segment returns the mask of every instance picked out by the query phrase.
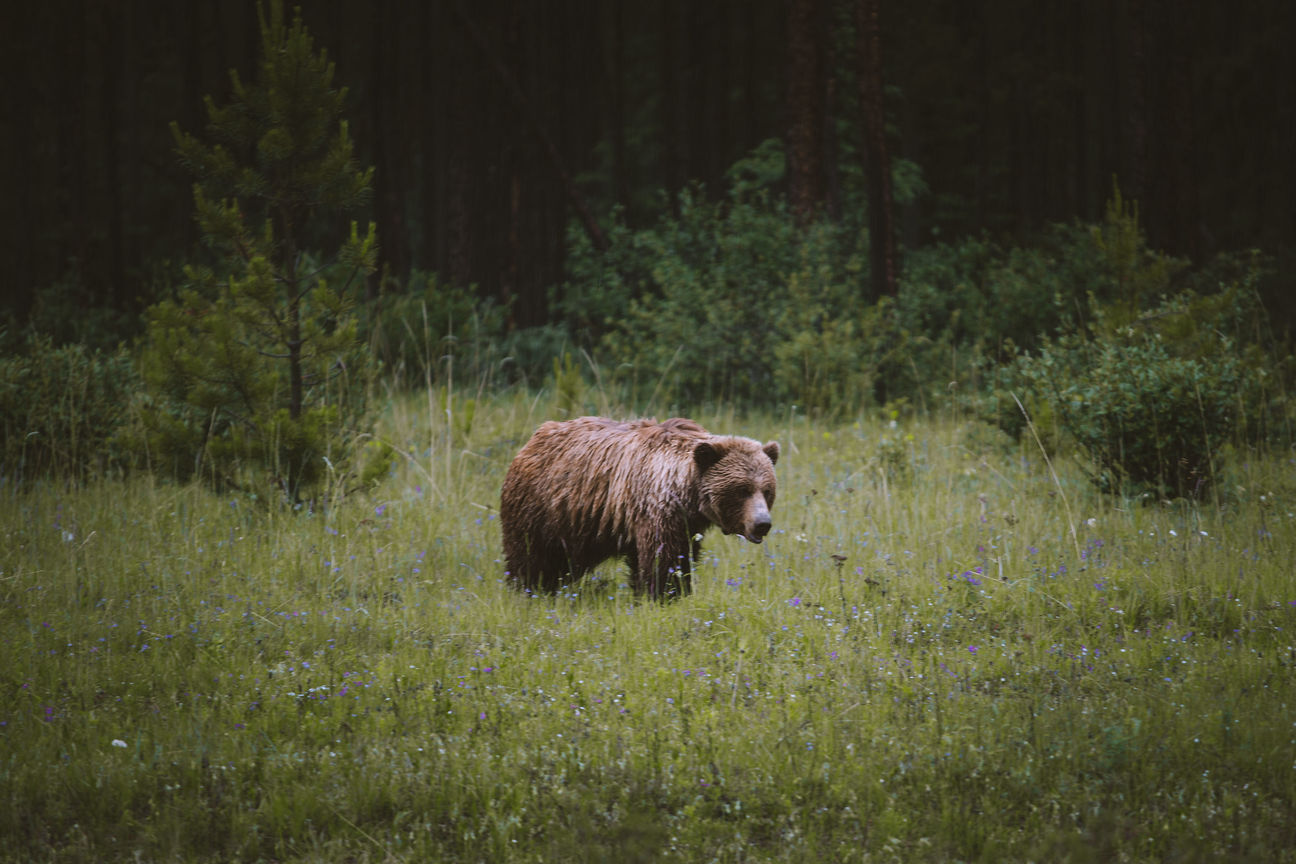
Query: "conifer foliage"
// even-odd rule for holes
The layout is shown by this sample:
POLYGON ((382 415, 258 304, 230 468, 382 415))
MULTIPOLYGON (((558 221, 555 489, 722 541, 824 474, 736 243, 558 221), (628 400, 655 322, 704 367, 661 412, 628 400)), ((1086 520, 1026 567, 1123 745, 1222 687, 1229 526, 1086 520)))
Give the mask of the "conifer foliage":
POLYGON ((362 428, 370 367, 357 338, 354 296, 375 267, 377 247, 375 224, 363 231, 347 217, 370 199, 373 169, 358 167, 343 110, 347 91, 334 85, 334 66, 323 49, 317 51, 298 11, 289 25, 280 2, 271 2, 268 16, 260 9, 261 53, 256 81, 248 86, 233 69, 231 101, 220 107, 208 96, 206 134, 201 138, 171 125, 180 162, 194 177, 195 217, 213 264, 187 267, 187 286, 177 297, 150 308, 141 366, 150 393, 142 414, 149 460, 182 476, 199 475, 221 487, 254 488, 269 481, 292 501, 353 484, 358 462, 353 456, 362 428))

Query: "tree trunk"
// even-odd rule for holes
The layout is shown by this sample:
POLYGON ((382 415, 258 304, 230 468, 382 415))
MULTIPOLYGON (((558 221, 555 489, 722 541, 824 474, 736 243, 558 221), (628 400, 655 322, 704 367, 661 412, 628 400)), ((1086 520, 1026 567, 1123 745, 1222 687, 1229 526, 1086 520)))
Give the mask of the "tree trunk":
POLYGON ((976 34, 977 82, 976 100, 978 123, 975 148, 977 166, 974 191, 975 201, 975 224, 983 230, 988 229, 991 221, 990 204, 993 151, 991 143, 992 119, 992 91, 991 74, 993 58, 990 46, 991 24, 989 17, 988 3, 983 0, 977 4, 975 19, 976 34))
MULTIPOLYGON (((100 102, 103 142, 103 151, 99 156, 106 185, 104 201, 99 212, 104 213, 107 232, 104 268, 107 272, 98 276, 103 282, 99 299, 103 306, 118 310, 126 309, 130 296, 126 284, 123 222, 129 217, 124 208, 120 173, 123 167, 120 152, 120 141, 118 83, 126 55, 123 15, 102 6, 96 6, 96 29, 102 41, 102 70, 100 102)), ((127 123, 127 135, 132 131, 127 123)))
POLYGON ((659 109, 661 129, 661 158, 660 175, 674 208, 677 194, 684 184, 684 178, 679 116, 679 80, 680 74, 679 20, 681 13, 678 0, 665 0, 661 3, 660 38, 658 49, 660 98, 659 109))
POLYGON ((1127 21, 1127 89, 1128 97, 1126 127, 1128 178, 1122 181, 1123 197, 1146 205, 1147 185, 1147 91, 1148 69, 1146 53, 1146 6, 1143 0, 1130 0, 1127 21))
POLYGON ((865 131, 863 148, 868 191, 871 279, 874 292, 891 296, 896 296, 896 270, 891 173, 886 143, 879 19, 880 0, 857 0, 856 11, 858 78, 865 131))
POLYGON ((1201 250, 1199 222, 1198 176, 1195 163, 1194 99, 1192 89, 1193 62, 1188 50, 1188 24, 1174 4, 1157 3, 1160 83, 1157 116, 1157 164, 1159 177, 1154 208, 1148 207, 1149 216, 1155 216, 1161 227, 1158 245, 1175 254, 1198 261, 1201 250))
MULTIPOLYGON (((519 288, 520 263, 522 255, 522 227, 523 155, 513 142, 522 140, 522 124, 516 123, 516 134, 511 134, 501 148, 501 168, 507 179, 507 217, 502 258, 499 262, 497 298, 504 309, 513 306, 514 315, 520 313, 524 320, 530 317, 527 300, 518 296, 519 288)), ((523 80, 523 71, 520 67, 522 49, 520 11, 517 0, 509 0, 503 7, 503 50, 501 60, 504 70, 512 80, 523 80)))
POLYGON ((292 212, 281 211, 279 215, 278 235, 276 239, 280 247, 280 269, 288 302, 284 325, 286 332, 285 340, 288 356, 290 390, 289 395, 289 418, 295 421, 302 415, 304 401, 302 361, 301 300, 304 292, 299 285, 296 236, 296 228, 301 222, 292 212))
MULTIPOLYGON (((463 288, 480 280, 473 265, 476 259, 471 207, 473 196, 473 155, 484 149, 484 136, 480 131, 480 119, 475 117, 475 107, 483 101, 481 78, 473 61, 475 55, 470 45, 463 39, 454 39, 446 52, 437 54, 436 78, 424 85, 434 92, 439 81, 454 76, 457 84, 446 92, 445 122, 436 125, 433 130, 441 146, 436 148, 442 155, 442 163, 438 169, 443 189, 437 200, 442 215, 439 235, 443 237, 445 270, 452 284, 463 288)), ((435 23, 443 27, 448 26, 455 20, 449 9, 441 10, 434 4, 422 4, 424 8, 437 10, 443 17, 435 23)), ((475 191, 481 196, 480 184, 475 191)))
POLYGON ((625 64, 626 60, 625 41, 624 3, 615 2, 611 4, 611 50, 610 61, 611 87, 610 136, 612 144, 613 199, 626 210, 626 220, 631 223, 632 215, 629 211, 631 201, 629 180, 627 170, 625 123, 625 64))
MULTIPOLYGON (((54 145, 57 154, 58 182, 63 195, 58 196, 59 229, 67 233, 64 242, 55 246, 56 253, 65 260, 74 257, 76 268, 84 268, 91 253, 87 193, 90 183, 86 164, 85 95, 87 76, 86 51, 86 10, 76 3, 64 22, 62 37, 56 41, 56 50, 62 50, 64 61, 58 64, 55 88, 57 129, 54 145)), ((59 260, 58 267, 66 266, 59 260)))
POLYGON ((812 221, 824 200, 823 131, 824 126, 822 17, 824 12, 822 0, 792 0, 789 10, 788 25, 789 54, 787 95, 789 119, 786 152, 788 171, 788 200, 797 224, 805 225, 812 221))
POLYGON ((842 193, 839 163, 838 137, 835 131, 837 118, 841 112, 838 73, 841 52, 833 49, 830 29, 825 21, 825 73, 822 91, 824 104, 821 120, 823 178, 825 186, 824 201, 828 218, 835 223, 840 222, 842 214, 842 193))
POLYGON ((304 392, 302 366, 302 352, 300 298, 294 290, 289 299, 287 318, 288 337, 287 342, 290 379, 290 394, 289 415, 291 420, 297 420, 302 414, 304 399, 304 392))
POLYGON ((375 160, 375 208, 378 227, 380 264, 375 277, 367 280, 365 297, 372 302, 381 288, 380 281, 384 273, 404 277, 410 270, 409 247, 404 216, 406 179, 402 176, 406 163, 402 157, 403 143, 400 136, 388 134, 389 127, 397 126, 396 119, 404 107, 402 97, 404 90, 402 72, 395 67, 403 40, 405 12, 402 7, 381 3, 373 6, 372 52, 373 74, 371 125, 372 143, 375 160))
POLYGON ((1070 23, 1074 30, 1072 42, 1071 69, 1074 92, 1072 98, 1074 168, 1071 174, 1071 212, 1086 220, 1094 218, 1089 198, 1089 117, 1086 60, 1089 50, 1088 26, 1085 7, 1077 3, 1073 9, 1070 23))
POLYGON ((527 96, 459 2, 454 8, 473 41, 519 111, 539 142, 552 168, 558 176, 568 203, 572 208, 594 247, 600 251, 608 249, 608 242, 602 230, 597 223, 576 186, 553 139, 542 125, 527 96))

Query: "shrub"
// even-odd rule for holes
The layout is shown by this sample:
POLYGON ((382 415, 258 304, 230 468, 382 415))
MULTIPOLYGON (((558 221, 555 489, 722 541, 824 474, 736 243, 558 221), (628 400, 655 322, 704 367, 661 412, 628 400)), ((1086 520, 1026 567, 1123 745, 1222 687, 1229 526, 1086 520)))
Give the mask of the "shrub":
POLYGON ((601 365, 631 392, 630 398, 694 403, 719 399, 749 406, 787 401, 840 409, 868 398, 873 360, 861 353, 858 337, 875 325, 865 318, 858 252, 854 239, 830 222, 799 230, 781 202, 762 193, 710 203, 697 187, 678 195, 678 215, 664 214, 651 229, 613 231, 611 249, 601 254, 576 242, 560 308, 573 333, 591 339, 601 365))
POLYGON ((114 435, 126 421, 128 401, 140 386, 139 375, 126 350, 96 351, 77 343, 56 347, 49 336, 32 334, 20 353, 0 359, 0 454, 3 458, 2 476, 9 482, 23 483, 42 476, 55 475, 81 480, 122 465, 121 453, 114 448, 114 435))
MULTIPOLYGON (((1150 250, 1138 225, 1137 206, 1124 200, 1116 186, 1102 221, 1093 225, 1078 223, 1050 225, 1029 244, 1004 249, 980 236, 907 251, 897 305, 898 325, 903 332, 916 334, 906 360, 910 368, 889 370, 886 380, 911 380, 915 395, 937 397, 952 390, 958 404, 982 401, 987 384, 992 391, 1014 377, 1010 365, 1019 352, 1035 352, 1065 332, 1088 332, 1093 325, 1092 309, 1102 308, 1109 327, 1130 323, 1167 293, 1187 263, 1150 250)), ((1000 424, 1016 433, 1021 429, 1021 412, 1011 400, 1000 399, 993 409, 1000 424)), ((1037 401, 1028 406, 1047 439, 1055 437, 1047 426, 1052 407, 1037 401)), ((1028 389, 1024 398, 1034 400, 1028 389)))
POLYGON ((370 334, 370 347, 396 381, 410 383, 439 382, 445 377, 476 377, 490 372, 493 365, 501 361, 500 349, 505 327, 506 309, 488 298, 478 298, 473 290, 439 281, 436 274, 411 273, 406 289, 386 292, 362 309, 362 328, 370 334))
POLYGON ((1149 249, 1138 223, 1138 203, 1124 200, 1118 185, 1114 181, 1112 196, 1106 204, 1103 222, 1088 229, 1099 268, 1106 278, 1106 291, 1093 293, 1109 304, 1108 316, 1118 325, 1134 318, 1151 306, 1168 290, 1172 278, 1186 267, 1188 262, 1171 258, 1163 253, 1149 249))
POLYGON ((586 231, 573 220, 567 230, 566 278, 560 290, 550 297, 554 313, 561 325, 583 347, 591 349, 598 345, 606 335, 616 329, 632 299, 650 290, 652 263, 638 234, 624 224, 624 210, 614 209, 606 235, 609 247, 601 252, 595 249, 586 231))
MULTIPOLYGON (((913 343, 897 328, 893 305, 888 297, 870 305, 863 302, 855 285, 834 280, 829 272, 814 273, 802 271, 790 274, 787 280, 788 310, 775 325, 777 340, 774 350, 776 394, 820 417, 849 413, 871 404, 879 389, 879 376, 899 365, 913 343)), ((896 395, 895 376, 891 376, 891 388, 882 388, 883 394, 896 395)))
POLYGON ((1152 251, 1137 226, 1137 212, 1119 200, 1119 191, 1103 222, 1092 226, 1080 223, 1051 225, 1032 244, 1003 249, 982 237, 969 237, 952 244, 940 244, 908 251, 901 279, 898 308, 902 326, 958 346, 1010 344, 1019 349, 1033 350, 1062 328, 1087 325, 1091 298, 1106 306, 1109 320, 1125 324, 1170 291, 1172 280, 1187 264, 1152 251))
MULTIPOLYGON (((1100 224, 1053 224, 1029 245, 1005 248, 981 236, 907 251, 895 302, 879 302, 862 274, 866 236, 843 223, 821 222, 801 230, 767 186, 778 175, 780 151, 768 142, 731 170, 731 196, 723 202, 709 202, 700 188, 685 190, 651 227, 631 231, 614 215, 610 249, 599 253, 580 232, 571 233, 568 280, 555 303, 563 326, 613 379, 626 385, 629 403, 721 400, 746 406, 796 404, 821 414, 852 412, 876 400, 895 406, 976 408, 1014 435, 1023 429, 1022 412, 1008 394, 1017 392, 1048 446, 1057 445, 1069 424, 1050 382, 1033 374, 1045 355, 1078 383, 1101 357, 1109 374, 1126 363, 1148 364, 1150 388, 1213 373, 1228 353, 1211 336, 1229 332, 1235 345, 1255 345, 1257 336, 1241 333, 1242 293, 1254 297, 1256 274, 1232 261, 1180 278, 1187 263, 1151 250, 1138 225, 1137 208, 1116 187, 1100 224), (1168 339, 1165 358, 1143 345, 1127 357, 1116 333, 1127 326, 1168 339), (1144 315, 1179 284, 1200 288, 1188 317, 1165 308, 1144 315), (1219 299, 1207 273, 1232 274, 1238 291, 1219 299), (1199 354, 1172 330, 1198 318, 1199 354), (1019 354, 1037 354, 1036 360, 1015 361, 1019 354)), ((1096 438, 1089 438, 1108 483, 1132 479, 1096 438)), ((1248 419, 1272 429, 1286 407, 1272 404, 1248 419)), ((1283 399, 1285 377, 1265 391, 1270 404, 1283 399)), ((1264 373, 1249 359, 1239 371, 1251 382, 1264 373)), ((1183 487, 1160 465, 1154 475, 1176 489, 1183 487)), ((1212 399, 1212 388, 1198 381, 1193 391, 1212 399)), ((1153 441, 1154 446, 1181 450, 1187 445, 1153 441)), ((1125 434, 1139 425, 1131 414, 1125 434)))
MULTIPOLYGON (((1010 371, 1010 378, 1022 389, 1029 404, 1043 408, 1047 427, 1052 420, 1083 450, 1092 466, 1092 480, 1105 491, 1133 494, 1152 491, 1162 496, 1197 496, 1214 476, 1222 446, 1236 437, 1239 419, 1257 392, 1261 359, 1257 351, 1239 351, 1236 341, 1219 328, 1221 311, 1235 309, 1236 294, 1224 291, 1220 298, 1183 296, 1168 300, 1131 324, 1114 326, 1101 307, 1095 310, 1096 333, 1092 340, 1075 330, 1047 343, 1037 356, 1022 355, 1010 371)), ((1004 428, 1018 433, 1021 426, 1006 410, 1004 428)), ((1118 300, 1118 316, 1126 314, 1118 300)))
POLYGON ((772 351, 767 324, 782 309, 779 281, 788 268, 771 258, 791 245, 783 234, 792 230, 790 219, 772 209, 740 204, 731 208, 706 201, 700 190, 685 190, 678 197, 679 216, 663 216, 655 227, 622 236, 603 258, 606 267, 619 276, 584 290, 585 296, 604 296, 594 307, 625 303, 600 340, 600 354, 632 389, 647 388, 677 400, 729 399, 743 403, 772 387, 772 351))
POLYGON ((984 318, 991 299, 986 296, 987 274, 1003 253, 985 238, 970 237, 953 244, 942 243, 906 252, 897 292, 897 315, 905 328, 946 340, 965 343, 985 334, 984 318))
POLYGON ((573 337, 562 323, 556 323, 513 330, 503 337, 499 345, 500 364, 499 370, 504 379, 510 383, 517 382, 530 386, 537 386, 552 373, 553 363, 572 349, 573 337))
POLYGON ((37 287, 32 293, 32 304, 24 320, 20 321, 7 312, 0 315, 5 326, 0 331, 0 350, 16 353, 28 351, 27 334, 39 333, 49 337, 52 346, 80 344, 91 350, 109 354, 124 341, 128 341, 139 331, 138 317, 105 304, 84 281, 78 261, 72 259, 62 277, 48 285, 37 287))

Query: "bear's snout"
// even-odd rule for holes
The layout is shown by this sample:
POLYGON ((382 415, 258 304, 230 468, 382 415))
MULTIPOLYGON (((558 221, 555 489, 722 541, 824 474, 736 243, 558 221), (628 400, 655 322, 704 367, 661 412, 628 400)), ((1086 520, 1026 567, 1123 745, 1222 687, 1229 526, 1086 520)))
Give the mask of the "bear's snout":
POLYGON ((758 494, 749 504, 748 518, 744 522, 744 527, 741 533, 750 542, 759 544, 770 531, 772 523, 770 512, 762 496, 758 494))

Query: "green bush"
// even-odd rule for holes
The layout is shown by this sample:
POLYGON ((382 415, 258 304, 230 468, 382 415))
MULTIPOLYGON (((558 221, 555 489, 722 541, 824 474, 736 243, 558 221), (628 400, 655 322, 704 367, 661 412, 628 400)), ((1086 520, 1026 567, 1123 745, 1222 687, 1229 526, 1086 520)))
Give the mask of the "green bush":
POLYGON ((121 453, 115 449, 114 436, 126 421, 130 398, 140 387, 139 375, 126 350, 96 351, 77 343, 56 347, 48 335, 30 335, 22 352, 0 359, 0 454, 3 458, 2 476, 9 482, 20 483, 51 475, 83 480, 122 465, 121 453))
MULTIPOLYGON (((1257 359, 1281 355, 1254 308, 1258 264, 1229 258, 1199 271, 1149 248, 1139 227, 1137 208, 1114 190, 1102 222, 1051 225, 1028 245, 1004 248, 981 236, 906 251, 896 299, 876 297, 866 278, 867 237, 844 221, 799 228, 767 184, 778 175, 778 149, 765 145, 732 169, 729 199, 709 202, 700 188, 686 190, 648 227, 632 231, 615 216, 609 249, 599 253, 579 231, 570 234, 568 278, 555 302, 563 330, 594 357, 606 380, 622 384, 630 404, 725 402, 754 408, 794 404, 821 415, 850 413, 878 401, 894 407, 975 409, 1015 436, 1025 427, 1019 397, 1046 447, 1055 447, 1068 435, 1091 452, 1104 484, 1161 485, 1178 495, 1209 473, 1215 442, 1196 452, 1187 444, 1203 423, 1212 442, 1222 439, 1221 381, 1259 382, 1258 403, 1229 407, 1228 421, 1273 430, 1287 421, 1288 367, 1257 359), (1092 394, 1083 384, 1094 376, 1131 374, 1132 366, 1145 372, 1147 423, 1094 380, 1092 394), (1182 422, 1190 406, 1197 426, 1172 432, 1159 413, 1179 411, 1182 422), (1181 310, 1162 301, 1187 286, 1198 290, 1181 310), (1120 334, 1132 326, 1134 334, 1157 334, 1162 347, 1120 334), (1247 347, 1238 367, 1231 366, 1229 344, 1247 347), (1083 397, 1090 408, 1069 417, 1070 399, 1083 397), (1146 443, 1157 457, 1126 463, 1146 443), (1046 361, 1066 372, 1062 380, 1044 375, 1046 361), (1056 395, 1070 385, 1076 388, 1064 403, 1056 395), (1189 391, 1202 405, 1181 402, 1189 391)), ((568 346, 557 337, 549 348, 555 358, 568 346)))
POLYGON ((37 333, 46 335, 53 346, 80 344, 91 350, 109 353, 124 341, 128 341, 138 332, 138 318, 104 303, 84 282, 78 263, 72 260, 62 278, 33 290, 31 307, 22 321, 8 312, 0 316, 0 350, 16 353, 27 351, 24 334, 37 333))
POLYGON ((1184 314, 1164 317, 1153 322, 1163 337, 1173 341, 1185 356, 1196 357, 1209 353, 1220 333, 1232 341, 1238 348, 1254 388, 1239 407, 1237 437, 1246 444, 1290 447, 1296 439, 1296 405, 1290 397, 1296 387, 1296 359, 1292 355, 1291 333, 1275 331, 1271 305, 1274 299, 1263 300, 1261 285, 1271 274, 1271 261, 1255 249, 1244 253, 1224 253, 1186 279, 1190 289, 1183 294, 1184 314))
POLYGON ((982 237, 969 237, 954 243, 908 250, 900 282, 898 310, 902 326, 956 346, 1010 344, 1018 349, 1032 350, 1064 328, 1087 324, 1091 298, 1106 306, 1110 318, 1126 324, 1170 290, 1172 280, 1187 264, 1149 250, 1132 211, 1117 199, 1101 224, 1074 223, 1049 225, 1031 244, 1003 249, 982 237))
POLYGON ((369 353, 379 361, 389 381, 399 386, 473 387, 504 386, 516 383, 537 386, 551 375, 553 363, 577 343, 588 346, 589 340, 572 337, 573 322, 564 321, 532 327, 509 329, 508 307, 466 288, 440 281, 435 274, 414 273, 408 279, 408 289, 397 285, 360 310, 360 328, 369 334, 369 353))
MULTIPOLYGON (((1004 394, 1004 387, 1013 377, 1012 362, 1020 352, 1036 352, 1064 332, 1088 333, 1094 324, 1092 309, 1102 308, 1109 326, 1128 324, 1166 295, 1187 264, 1150 249, 1138 225, 1137 206, 1123 200, 1116 186, 1101 223, 1052 224, 1026 245, 1002 248, 983 237, 967 237, 956 242, 907 250, 897 304, 898 328, 913 335, 902 366, 886 370, 884 380, 907 383, 906 391, 923 399, 951 399, 956 406, 985 405, 985 392, 1004 394)), ((1011 399, 998 398, 990 412, 1003 427, 1020 432, 1021 411, 1011 399)), ((1028 390, 1023 395, 1045 438, 1056 441, 1056 427, 1049 428, 1051 407, 1035 400, 1028 390)))
POLYGON ((894 396, 900 388, 894 387, 895 375, 890 375, 892 387, 880 388, 879 378, 900 364, 915 343, 897 328, 893 305, 889 297, 867 305, 852 282, 834 281, 832 273, 803 271, 790 274, 787 280, 788 311, 773 325, 777 340, 774 349, 774 394, 819 416, 848 414, 872 404, 878 392, 894 396))
POLYGON ((507 381, 520 383, 526 386, 536 386, 551 374, 553 362, 571 350, 574 339, 562 322, 528 328, 520 328, 509 333, 502 340, 500 352, 502 356, 500 370, 507 381))
POLYGON ((630 400, 696 403, 717 399, 744 405, 794 403, 827 410, 848 410, 870 399, 874 361, 860 341, 879 328, 882 318, 865 304, 857 239, 829 222, 799 230, 781 202, 762 192, 721 202, 707 201, 701 188, 681 192, 677 200, 678 215, 664 214, 653 227, 635 231, 619 228, 611 233, 612 248, 600 254, 578 239, 573 244, 569 274, 559 306, 572 333, 591 346, 601 366, 630 392, 630 400))
POLYGON ((1088 231, 1099 271, 1104 278, 1103 290, 1089 292, 1108 304, 1108 316, 1117 326, 1137 317, 1142 311, 1151 307, 1169 290, 1171 280, 1187 266, 1188 262, 1172 258, 1149 248, 1138 224, 1138 203, 1124 200, 1118 185, 1114 183, 1112 196, 1106 204, 1104 218, 1100 224, 1089 227, 1088 231))
POLYGON ((986 294, 987 274, 1003 253, 985 238, 970 237, 953 244, 942 243, 906 251, 897 292, 897 315, 906 328, 948 340, 967 341, 984 335, 986 311, 990 301, 986 294))
MULTIPOLYGON (((1102 490, 1130 495, 1151 491, 1161 496, 1196 497, 1215 476, 1222 447, 1239 436, 1240 421, 1258 394, 1264 355, 1253 347, 1242 349, 1226 332, 1225 320, 1243 305, 1235 288, 1205 299, 1186 295, 1165 301, 1132 323, 1116 326, 1102 308, 1095 309, 1095 334, 1092 339, 1076 330, 1049 342, 1036 356, 1021 355, 1009 374, 1027 404, 1042 410, 1045 429, 1055 424, 1085 453, 1092 467, 1092 479, 1102 490)), ((1021 423, 1005 405, 1004 428, 1019 434, 1021 423)), ((1117 316, 1126 315, 1118 300, 1117 316)))
POLYGON ((576 340, 581 347, 592 350, 609 333, 619 328, 619 322, 632 299, 651 289, 652 261, 638 235, 624 224, 624 210, 618 209, 613 211, 607 231, 608 247, 604 252, 595 249, 586 231, 573 220, 567 230, 566 278, 560 289, 551 295, 551 305, 560 326, 576 340))
POLYGON ((570 333, 631 385, 632 393, 688 402, 713 399, 766 406, 791 403, 822 412, 850 412, 875 401, 931 407, 974 398, 997 367, 1023 350, 1034 350, 1065 327, 1088 326, 1089 297, 1117 306, 1166 290, 1179 264, 1149 251, 1130 208, 1117 201, 1101 225, 1056 225, 1043 232, 1034 245, 1004 249, 981 236, 907 251, 895 304, 879 304, 865 278, 866 239, 845 225, 822 222, 800 230, 781 201, 757 185, 752 193, 747 177, 766 175, 736 166, 734 194, 723 202, 709 202, 698 188, 677 197, 677 215, 664 214, 653 226, 633 232, 616 220, 607 252, 597 253, 581 234, 572 234, 569 274, 557 306, 570 333))
POLYGON ((369 333, 371 350, 397 382, 411 383, 440 382, 447 376, 455 378, 476 377, 491 372, 493 366, 502 360, 501 350, 507 310, 489 298, 479 298, 473 290, 439 281, 436 274, 411 273, 406 289, 387 291, 361 310, 362 328, 369 333))

